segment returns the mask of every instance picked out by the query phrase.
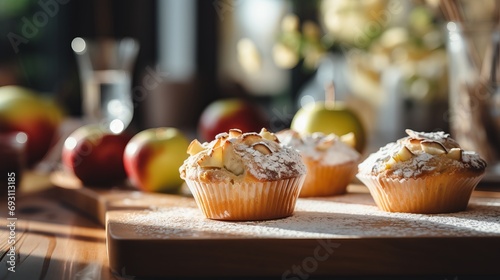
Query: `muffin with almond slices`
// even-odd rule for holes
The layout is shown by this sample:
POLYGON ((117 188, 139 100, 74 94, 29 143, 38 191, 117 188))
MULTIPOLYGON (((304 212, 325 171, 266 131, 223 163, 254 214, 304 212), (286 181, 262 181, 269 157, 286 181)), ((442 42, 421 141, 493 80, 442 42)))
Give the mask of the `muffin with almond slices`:
POLYGON ((357 177, 369 188, 371 194, 380 209, 391 212, 426 213, 447 213, 465 210, 472 192, 484 174, 487 163, 476 153, 472 151, 464 151, 457 142, 444 132, 424 133, 407 129, 406 131, 409 136, 388 144, 369 156, 366 160, 359 165, 357 177))
POLYGON ((215 140, 201 144, 198 140, 193 140, 187 150, 189 157, 179 169, 181 177, 185 180, 195 199, 197 204, 207 218, 221 220, 237 220, 241 221, 256 220, 266 220, 286 217, 292 215, 295 207, 296 200, 300 192, 306 173, 306 168, 302 161, 299 153, 292 148, 282 147, 274 134, 263 128, 260 133, 243 133, 237 129, 232 129, 227 133, 222 133, 216 136, 215 140))
POLYGON ((320 197, 337 195, 345 193, 348 185, 351 181, 356 173, 360 155, 356 150, 344 142, 341 138, 334 134, 324 134, 319 132, 302 135, 295 131, 291 130, 284 130, 276 133, 282 145, 290 146, 299 151, 307 168, 307 175, 299 197, 320 197))

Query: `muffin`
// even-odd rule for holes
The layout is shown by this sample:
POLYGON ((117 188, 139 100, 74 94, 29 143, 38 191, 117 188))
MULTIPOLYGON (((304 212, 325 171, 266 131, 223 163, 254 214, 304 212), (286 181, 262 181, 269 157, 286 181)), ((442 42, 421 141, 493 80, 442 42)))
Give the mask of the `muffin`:
POLYGON ((179 169, 181 178, 185 180, 199 207, 207 218, 221 220, 264 220, 282 218, 292 215, 296 201, 305 178, 306 168, 302 161, 299 153, 292 148, 281 146, 277 137, 272 133, 263 128, 260 133, 243 133, 237 129, 232 129, 227 133, 221 133, 211 142, 202 144, 196 140, 192 141, 187 151, 190 156, 179 169))
POLYGON ((356 172, 360 154, 351 147, 343 142, 337 135, 333 134, 314 133, 301 135, 295 131, 291 130, 285 130, 276 134, 283 146, 289 146, 294 148, 299 151, 307 168, 307 174, 304 184, 300 193, 300 197, 311 197, 330 196, 342 194, 346 192, 347 185, 351 182, 356 172))
POLYGON ((407 129, 406 132, 409 136, 388 144, 369 156, 366 160, 359 165, 357 177, 369 188, 370 192, 379 208, 386 211, 393 212, 424 213, 447 213, 465 210, 472 192, 484 174, 487 163, 475 152, 462 150, 457 142, 444 132, 424 133, 407 129))

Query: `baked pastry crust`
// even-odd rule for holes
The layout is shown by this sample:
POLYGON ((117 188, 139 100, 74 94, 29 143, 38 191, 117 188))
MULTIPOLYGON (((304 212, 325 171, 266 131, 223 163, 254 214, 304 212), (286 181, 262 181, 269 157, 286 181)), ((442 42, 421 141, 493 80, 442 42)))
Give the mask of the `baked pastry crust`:
POLYGON ((204 182, 230 182, 273 181, 298 177, 306 173, 306 168, 302 161, 299 153, 292 148, 281 146, 277 137, 272 133, 263 128, 260 133, 243 133, 237 129, 233 129, 228 132, 217 135, 216 139, 208 143, 200 144, 197 140, 193 140, 188 150, 190 156, 179 169, 182 178, 204 182))
POLYGON ((428 214, 435 213, 447 213, 465 210, 472 192, 483 176, 487 163, 475 152, 462 150, 457 142, 452 139, 449 135, 442 132, 424 133, 407 130, 408 137, 403 138, 394 143, 389 143, 378 151, 370 156, 358 166, 357 178, 367 186, 375 202, 380 209, 391 212, 422 213, 428 214))
POLYGON ((320 132, 316 132, 311 134, 306 134, 302 135, 293 130, 285 130, 275 133, 283 146, 290 146, 299 151, 302 157, 310 161, 314 161, 324 165, 336 165, 351 162, 357 162, 360 158, 360 154, 355 149, 344 143, 340 137, 332 133, 330 134, 325 134, 320 132))
POLYGON ((347 185, 350 183, 356 172, 357 164, 360 158, 360 154, 353 148, 343 142, 341 138, 334 134, 315 133, 302 135, 292 130, 284 130, 276 134, 283 145, 292 147, 298 150, 301 155, 303 160, 307 167, 307 173, 305 181, 300 193, 300 197, 309 197, 330 196, 342 194, 346 192, 347 185))
POLYGON ((211 219, 241 221, 274 219, 287 217, 293 214, 297 198, 305 178, 306 168, 302 161, 299 153, 292 148, 280 146, 279 141, 275 135, 263 128, 260 133, 243 133, 239 130, 233 129, 226 133, 219 134, 213 142, 201 144, 195 139, 188 148, 189 157, 180 168, 181 177, 185 180, 198 206, 205 216, 211 219))
POLYGON ((472 151, 465 151, 460 148, 460 145, 447 134, 443 132, 434 132, 430 133, 416 132, 407 128, 408 136, 388 144, 369 156, 366 160, 359 165, 358 169, 358 173, 364 175, 371 175, 394 179, 400 179, 417 178, 434 174, 440 174, 444 173, 448 174, 465 173, 477 175, 482 174, 485 170, 487 164, 478 154, 472 151))

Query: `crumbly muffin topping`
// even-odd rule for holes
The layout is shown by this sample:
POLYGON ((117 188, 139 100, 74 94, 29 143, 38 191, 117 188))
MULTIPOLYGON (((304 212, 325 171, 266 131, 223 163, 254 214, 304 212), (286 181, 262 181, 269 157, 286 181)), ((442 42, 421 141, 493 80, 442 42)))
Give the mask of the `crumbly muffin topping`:
POLYGON ((182 179, 187 178, 206 182, 213 181, 222 181, 241 180, 249 176, 256 180, 263 181, 267 180, 272 181, 296 177, 306 173, 306 168, 302 161, 299 153, 291 148, 281 146, 278 139, 274 134, 263 128, 260 133, 243 133, 238 129, 232 129, 227 133, 222 133, 216 136, 216 139, 208 143, 201 143, 197 140, 192 141, 187 151, 190 156, 179 169, 182 179))
POLYGON ((310 134, 301 135, 297 132, 292 130, 285 130, 276 134, 283 146, 289 146, 298 150, 302 156, 326 165, 334 165, 358 161, 361 155, 354 149, 342 141, 342 139, 333 133, 326 135, 323 133, 317 132, 310 134))
POLYGON ((359 173, 369 175, 383 175, 395 178, 415 178, 422 175, 436 172, 440 173, 447 172, 455 172, 468 171, 482 173, 486 167, 486 162, 476 153, 472 151, 464 151, 457 142, 450 137, 450 135, 443 132, 423 133, 407 129, 406 132, 409 136, 388 144, 369 156, 366 160, 359 165, 359 173))

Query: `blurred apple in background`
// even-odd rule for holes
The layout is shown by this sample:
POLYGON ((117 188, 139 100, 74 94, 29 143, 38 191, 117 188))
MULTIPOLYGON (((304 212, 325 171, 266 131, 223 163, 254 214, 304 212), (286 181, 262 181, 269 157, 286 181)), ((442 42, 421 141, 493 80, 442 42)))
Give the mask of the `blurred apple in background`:
POLYGON ((24 152, 27 139, 26 133, 22 132, 7 132, 3 133, 0 133, 0 172, 1 176, 0 187, 0 198, 4 198, 7 197, 7 192, 9 184, 9 177, 13 177, 11 180, 15 179, 16 185, 20 187, 20 184, 25 164, 24 152))
POLYGON ((133 137, 127 145, 123 157, 126 171, 133 184, 145 191, 155 192, 174 193, 178 191, 183 181, 179 175, 179 168, 188 156, 186 152, 189 145, 188 139, 184 136, 182 132, 175 128, 165 127, 147 129, 140 132, 133 137))
POLYGON ((126 175, 123 162, 123 154, 126 146, 131 137, 130 135, 125 133, 119 134, 114 134, 102 126, 95 124, 82 126, 69 135, 69 137, 65 140, 62 152, 62 160, 63 166, 81 180, 85 185, 103 186, 123 183, 127 176, 126 175))
POLYGON ((63 116, 62 111, 56 104, 39 96, 36 92, 29 89, 18 86, 4 86, 0 88, 0 132, 9 132, 20 131, 25 132, 28 137, 26 151, 26 162, 28 166, 32 166, 42 159, 54 142, 54 138, 57 134, 63 116))
POLYGON ((221 99, 213 102, 207 106, 201 115, 198 126, 198 132, 200 137, 206 141, 214 139, 216 135, 222 132, 226 132, 230 129, 235 128, 242 130, 244 132, 251 132, 260 131, 262 127, 268 127, 269 124, 263 110, 255 104, 241 99, 221 99))
POLYGON ((361 153, 365 147, 366 141, 366 137, 364 127, 356 113, 346 106, 346 105, 335 100, 333 85, 329 85, 325 91, 326 97, 324 102, 316 102, 307 104, 297 112, 292 120, 291 129, 292 129, 300 133, 305 133, 322 132, 326 134, 333 133, 339 136, 342 136, 350 133, 354 134, 354 141, 352 141, 356 150, 361 153))

